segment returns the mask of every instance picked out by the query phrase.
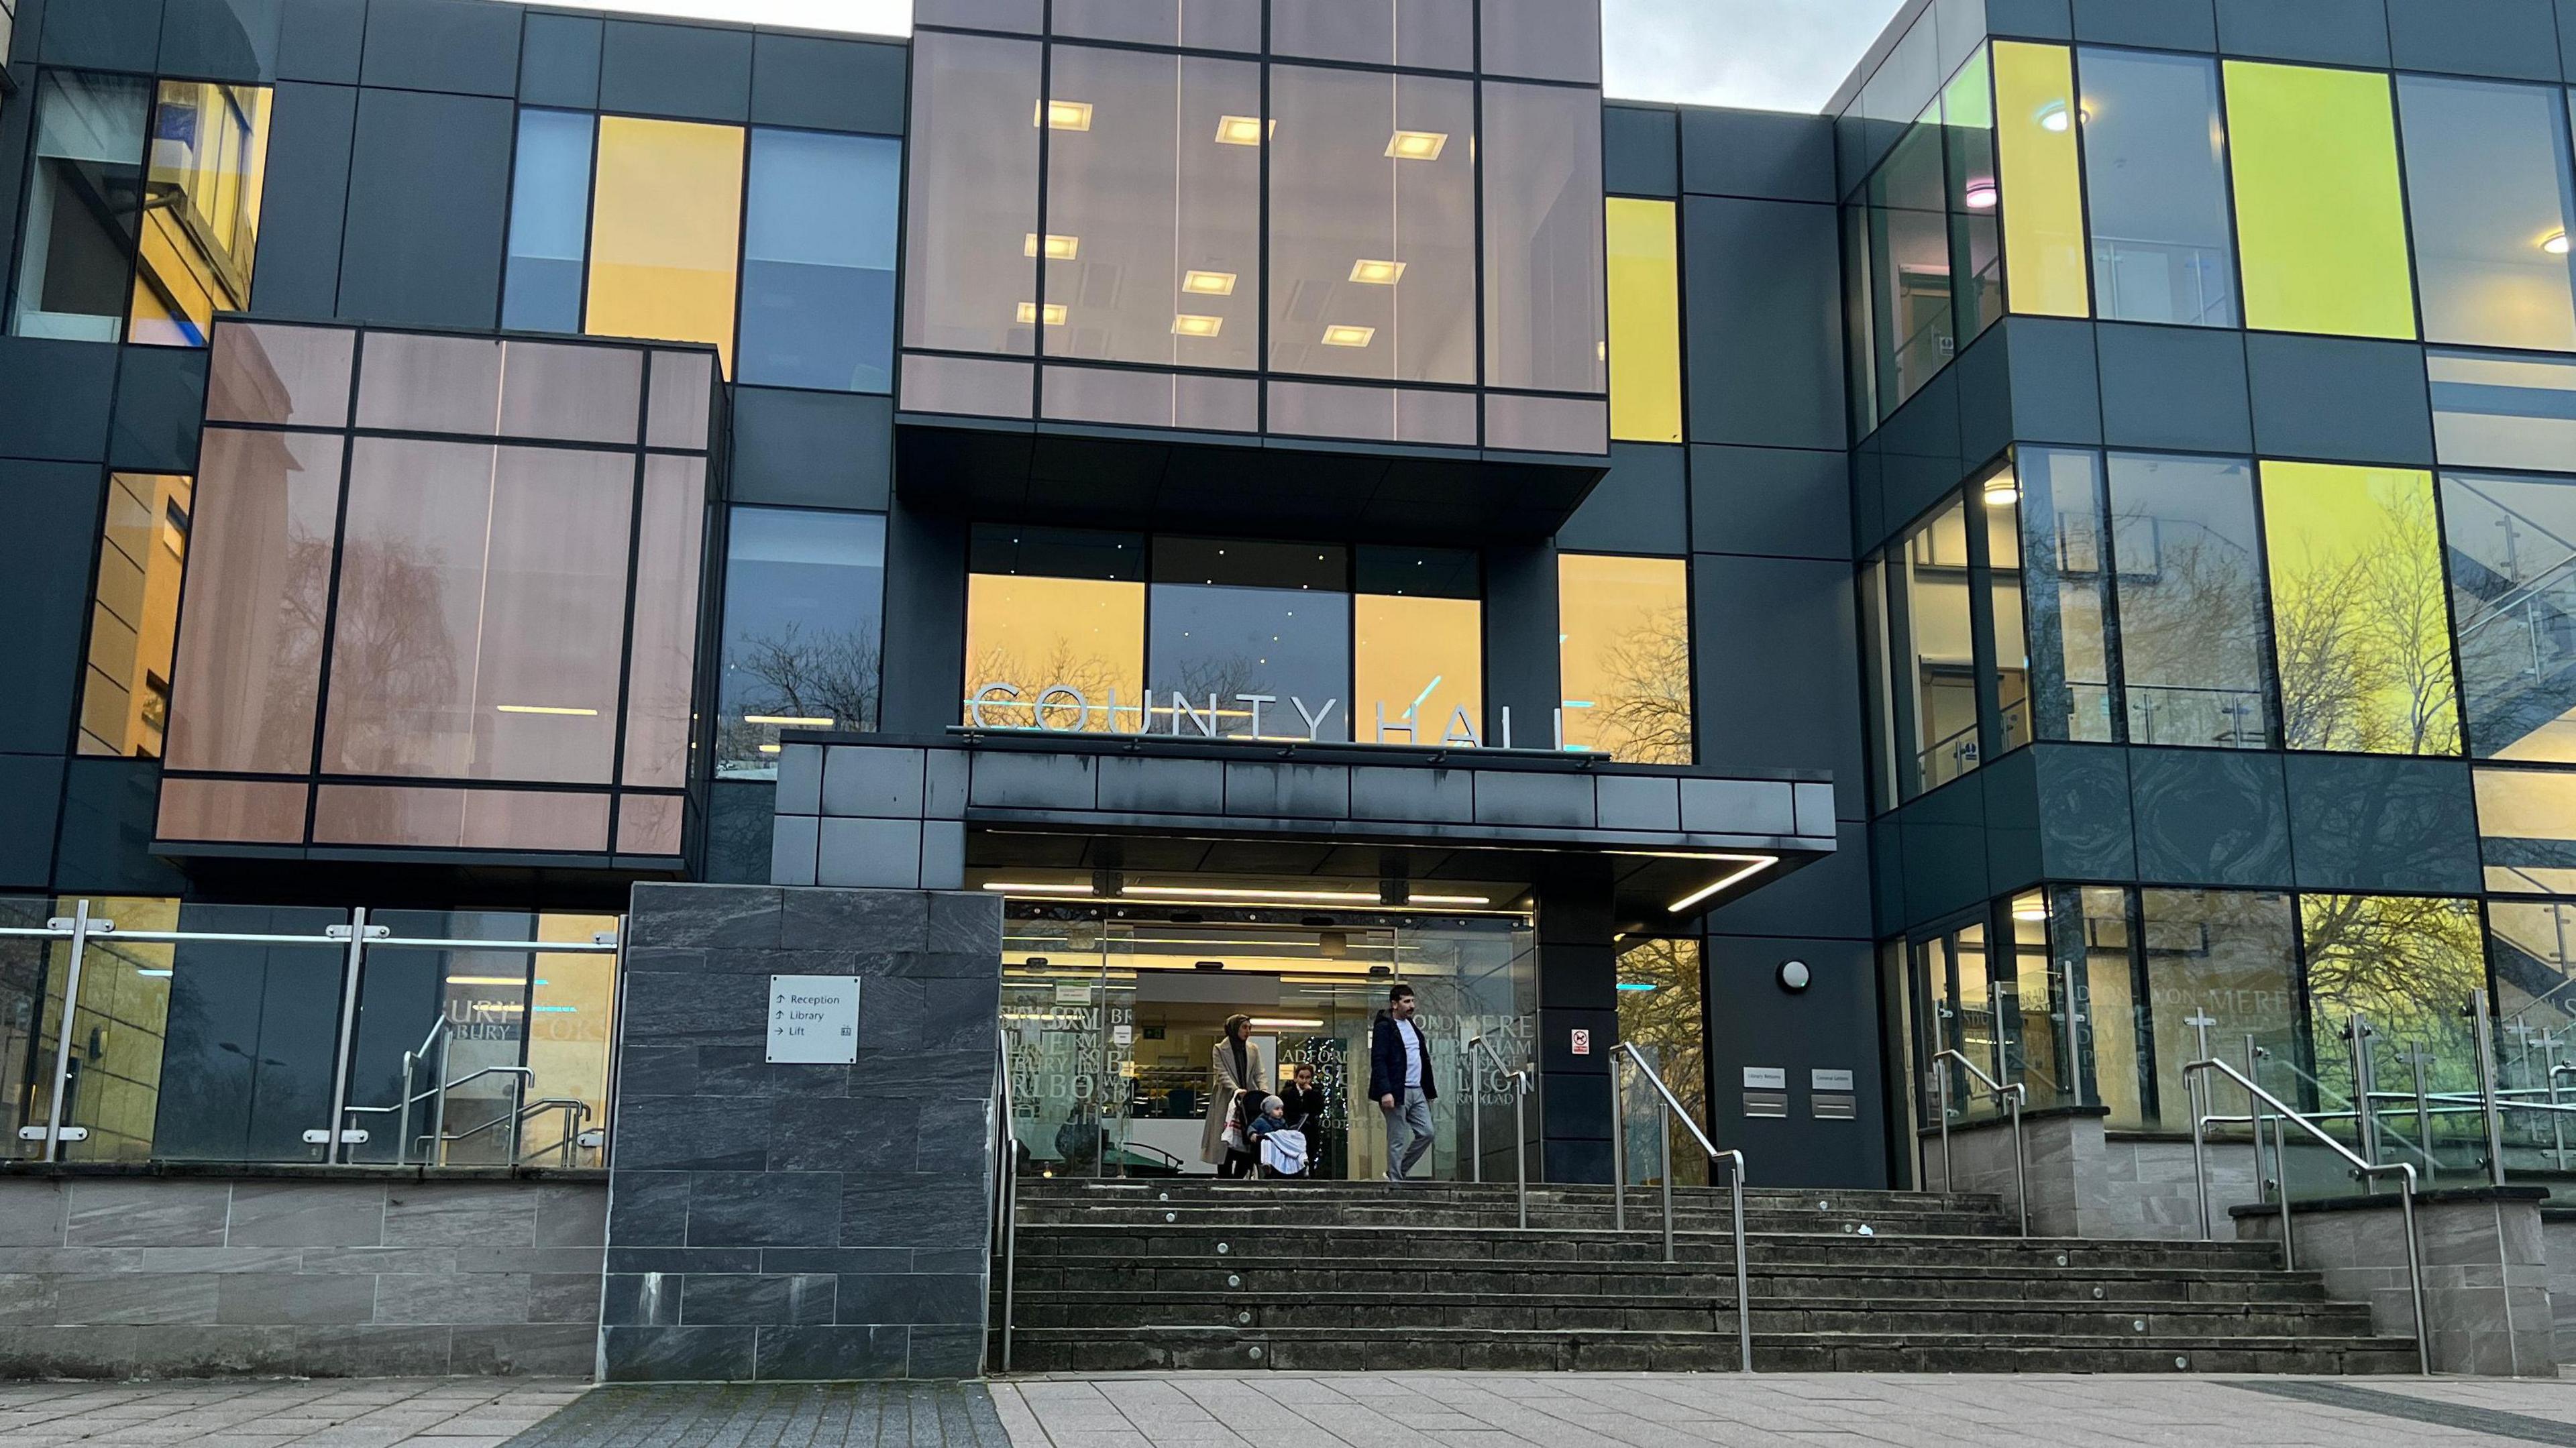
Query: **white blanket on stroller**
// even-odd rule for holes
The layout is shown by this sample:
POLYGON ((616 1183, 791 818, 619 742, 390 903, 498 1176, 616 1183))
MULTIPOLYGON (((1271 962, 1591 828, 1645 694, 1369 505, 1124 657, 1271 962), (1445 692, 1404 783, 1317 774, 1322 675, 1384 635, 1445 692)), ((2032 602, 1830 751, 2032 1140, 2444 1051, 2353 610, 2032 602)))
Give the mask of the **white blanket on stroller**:
POLYGON ((1309 1149, 1305 1133, 1292 1129, 1284 1129, 1261 1136, 1260 1162, 1265 1170, 1281 1175, 1300 1175, 1307 1169, 1309 1149))

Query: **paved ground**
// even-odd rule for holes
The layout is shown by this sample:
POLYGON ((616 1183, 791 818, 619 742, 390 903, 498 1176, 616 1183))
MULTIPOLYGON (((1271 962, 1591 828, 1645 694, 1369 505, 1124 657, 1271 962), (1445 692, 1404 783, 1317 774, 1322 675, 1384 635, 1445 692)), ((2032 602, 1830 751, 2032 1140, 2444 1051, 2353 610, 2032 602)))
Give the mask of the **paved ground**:
POLYGON ((587 1448, 1533 1448, 1791 1445, 1807 1448, 2087 1448, 2093 1445, 2171 1445, 2175 1448, 2442 1448, 2539 1443, 2576 1448, 2576 1382, 2188 1378, 1362 1374, 1306 1376, 1259 1374, 1023 1379, 997 1385, 748 1385, 583 1389, 582 1383, 449 1380, 0 1385, 0 1448, 587 1448))

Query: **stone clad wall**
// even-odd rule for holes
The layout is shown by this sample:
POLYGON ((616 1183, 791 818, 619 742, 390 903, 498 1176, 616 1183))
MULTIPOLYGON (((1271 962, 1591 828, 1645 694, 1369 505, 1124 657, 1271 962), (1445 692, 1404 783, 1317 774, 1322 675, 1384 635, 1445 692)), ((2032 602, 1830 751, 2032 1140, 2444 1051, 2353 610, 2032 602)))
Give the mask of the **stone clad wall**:
POLYGON ((353 1376, 476 1374, 589 1375, 594 1359, 606 1202, 605 1184, 594 1181, 426 1182, 342 1176, 221 1180, 123 1176, 0 1179, 0 1378, 258 1375, 353 1376))
POLYGON ((991 1116, 998 1041, 1002 904, 989 894, 645 884, 634 889, 626 949, 602 1357, 609 1381, 967 1378, 979 1373, 985 1336, 991 1116), (770 974, 860 976, 858 1059, 855 1065, 769 1065, 765 1057, 770 974))

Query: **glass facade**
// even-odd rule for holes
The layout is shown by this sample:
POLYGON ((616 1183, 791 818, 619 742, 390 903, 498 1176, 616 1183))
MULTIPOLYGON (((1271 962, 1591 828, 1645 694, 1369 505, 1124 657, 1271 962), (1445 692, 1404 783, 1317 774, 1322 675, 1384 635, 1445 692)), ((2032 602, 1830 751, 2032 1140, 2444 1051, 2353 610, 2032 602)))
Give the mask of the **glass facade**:
POLYGON ((878 515, 737 506, 730 514, 725 575, 724 643, 718 710, 717 768, 720 775, 774 778, 782 728, 873 731, 879 714, 886 520, 878 515))
POLYGON ((2231 61, 2224 65, 2247 323, 2255 329, 2409 339, 2417 335, 2406 223, 2389 77, 2379 73, 2231 61))
POLYGON ((2402 470, 2265 462, 2261 472, 2284 738, 2290 748, 2409 754, 2456 754, 2460 732, 2441 544, 2430 474, 2402 470))
POLYGON ((2225 129, 2220 113, 2218 65, 2209 58, 2090 48, 2080 53, 2082 136, 2097 316, 2104 319, 2224 327, 2238 325, 2225 129))
POLYGON ((1597 750, 1623 762, 1686 765, 1696 757, 1688 567, 1683 560, 1564 553, 1558 557, 1560 660, 1564 697, 1558 720, 1558 748, 1597 750))
POLYGON ((193 483, 190 477, 112 473, 109 480, 80 709, 79 753, 159 758, 167 731, 180 584, 189 545, 193 483))
POLYGON ((1611 432, 1614 440, 1655 443, 1683 442, 1683 349, 1677 204, 1666 201, 1613 198, 1607 202, 1608 354, 1611 382, 1611 432))

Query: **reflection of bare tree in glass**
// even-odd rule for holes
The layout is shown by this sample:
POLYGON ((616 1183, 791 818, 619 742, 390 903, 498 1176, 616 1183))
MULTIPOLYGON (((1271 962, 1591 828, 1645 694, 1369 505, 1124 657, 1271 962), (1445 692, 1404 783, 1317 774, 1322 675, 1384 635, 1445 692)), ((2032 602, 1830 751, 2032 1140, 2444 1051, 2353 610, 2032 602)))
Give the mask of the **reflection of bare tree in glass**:
MULTIPOLYGON (((1041 691, 1061 685, 1080 691, 1089 705, 1089 715, 1076 726, 1070 717, 1073 706, 1065 701, 1051 718, 1058 727, 1072 727, 1084 731, 1135 730, 1142 687, 1113 661, 1097 654, 1079 653, 1071 640, 1057 639, 1043 658, 1027 657, 1003 647, 987 647, 970 661, 963 695, 970 700, 986 685, 1007 683, 1020 691, 1016 701, 999 698, 982 706, 982 718, 989 727, 1034 727, 1036 699, 1041 691), (1116 721, 1109 715, 1109 694, 1119 692, 1116 721)), ((972 724, 974 716, 961 704, 961 719, 972 724)))
POLYGON ((1686 608, 1676 606, 1651 614, 1617 637, 1600 659, 1610 687, 1590 711, 1599 747, 1623 762, 1686 765, 1694 758, 1690 644, 1686 608))
MULTIPOLYGON (((429 727, 440 711, 457 697, 460 649, 443 613, 438 574, 442 559, 407 546, 353 541, 344 556, 330 661, 331 737, 336 743, 330 767, 355 772, 410 773, 440 764, 453 732, 429 727)), ((373 822, 380 829, 393 825, 389 819, 373 822)))
POLYGON ((2453 899, 2312 895, 2302 898, 2302 922, 2319 1078, 2340 1091, 2350 1092, 2350 1061, 2337 1038, 2351 1015, 2362 1014, 2387 1041, 2431 1046, 2437 1057, 2436 1086, 2466 1086, 2473 1071, 2462 1012, 2471 995, 2486 988, 2482 934, 2473 902, 2453 899))
MULTIPOLYGON (((329 607, 329 589, 334 549, 329 537, 317 538, 298 529, 289 533, 285 566, 286 586, 276 603, 279 625, 256 655, 265 658, 269 680, 266 692, 270 698, 289 698, 311 689, 320 672, 322 643, 329 607)), ((312 719, 299 711, 266 709, 258 710, 258 740, 253 757, 265 760, 309 760, 312 753, 312 719)))
POLYGON ((2286 742, 2291 748, 2401 754, 2456 754, 2459 744, 2457 687, 2453 676, 2439 534, 2429 494, 2411 489, 2402 497, 2379 499, 2380 534, 2358 550, 2308 548, 2304 557, 2276 561, 2275 629, 2279 652, 2286 742))
POLYGON ((2121 558, 2118 606, 2133 741, 2184 744, 2224 743, 2256 748, 2264 743, 2265 723, 2261 715, 2261 612, 2252 556, 2242 545, 2190 522, 2131 514, 2118 520, 2117 539, 2152 539, 2151 558, 2121 558))
POLYGON ((848 631, 807 629, 802 621, 790 621, 774 634, 736 640, 728 668, 737 700, 721 727, 717 757, 726 762, 760 761, 759 745, 774 741, 774 726, 745 724, 742 715, 833 721, 829 727, 847 731, 869 732, 877 728, 880 680, 880 650, 873 637, 848 631))
MULTIPOLYGON (((1257 660, 1240 656, 1229 658, 1191 658, 1176 669, 1162 669, 1157 690, 1178 694, 1201 718, 1213 700, 1219 714, 1215 725, 1220 735, 1251 733, 1249 706, 1236 702, 1237 694, 1275 692, 1262 688, 1257 660)), ((1265 706, 1261 732, 1268 736, 1303 737, 1304 724, 1284 697, 1276 705, 1265 706)), ((1157 727, 1196 735, 1200 725, 1181 719, 1177 704, 1167 699, 1157 704, 1157 727)), ((1310 707, 1320 707, 1322 700, 1310 701, 1310 707)))
MULTIPOLYGON (((1622 987, 1650 985, 1652 990, 1622 989, 1617 994, 1619 1039, 1642 1047, 1669 1088, 1692 1110, 1692 1119, 1706 1129, 1705 1038, 1702 1007, 1701 949, 1696 941, 1652 940, 1629 946, 1619 955, 1618 974, 1622 987)), ((1676 1183, 1702 1186, 1707 1183, 1707 1161, 1685 1129, 1660 1111, 1640 1111, 1639 1116, 1667 1124, 1676 1183)), ((1631 1176, 1651 1180, 1656 1167, 1650 1159, 1632 1164, 1631 1176)), ((1653 1138, 1649 1131, 1643 1140, 1650 1151, 1653 1138)))

